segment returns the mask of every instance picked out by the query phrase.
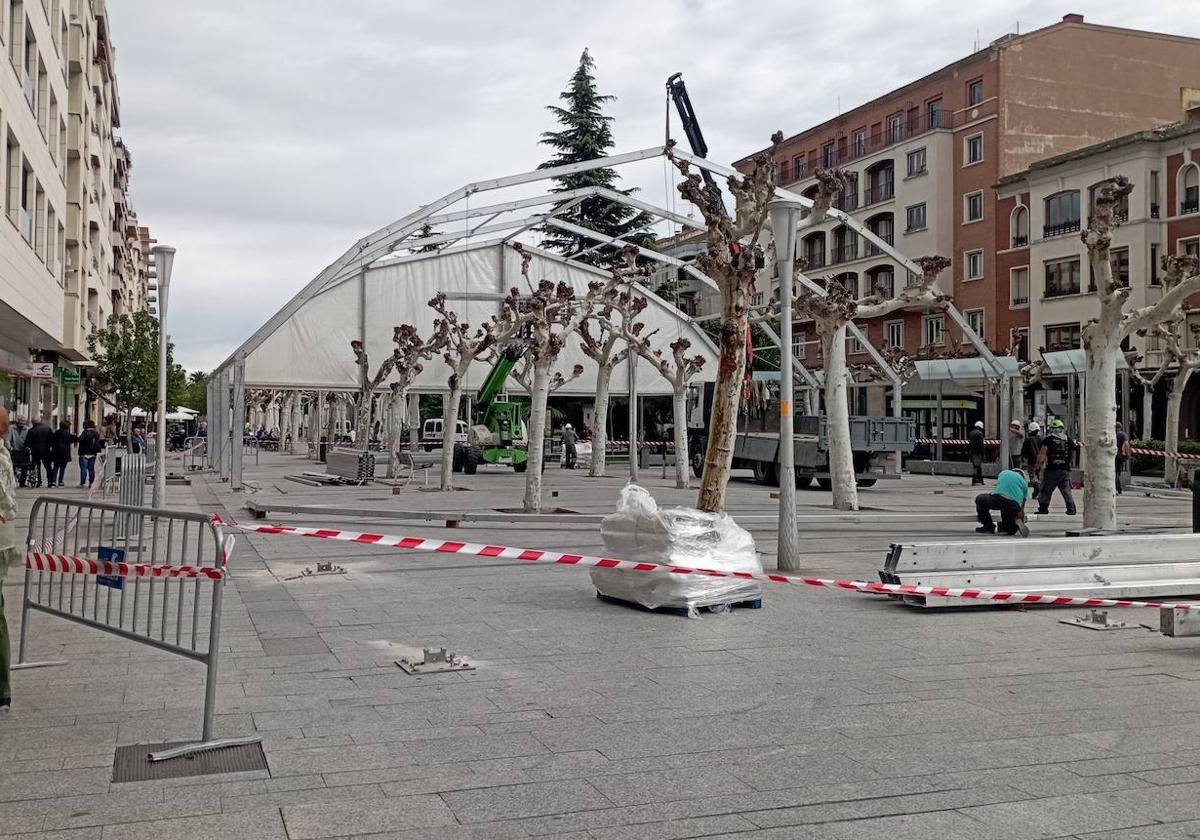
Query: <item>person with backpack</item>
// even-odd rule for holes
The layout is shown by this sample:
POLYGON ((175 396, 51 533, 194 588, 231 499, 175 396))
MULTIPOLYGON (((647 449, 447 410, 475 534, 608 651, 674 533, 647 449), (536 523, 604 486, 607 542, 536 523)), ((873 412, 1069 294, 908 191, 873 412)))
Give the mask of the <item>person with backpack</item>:
POLYGON ((80 472, 80 488, 89 487, 95 482, 95 465, 97 456, 103 451, 104 444, 93 420, 89 419, 84 421, 84 427, 78 439, 78 460, 80 472))
POLYGON ((1021 449, 1021 466, 1027 474, 1033 497, 1038 497, 1040 489, 1040 482, 1036 467, 1042 443, 1041 427, 1038 421, 1034 420, 1029 422, 1024 440, 1021 449))
POLYGON ((44 470, 47 478, 47 487, 51 486, 53 465, 52 456, 53 431, 46 423, 39 419, 35 421, 27 433, 25 441, 26 447, 30 452, 37 484, 40 484, 41 471, 44 470))
POLYGON ((1075 445, 1066 432, 1062 420, 1055 417, 1050 423, 1050 430, 1043 439, 1035 469, 1040 471, 1042 478, 1038 499, 1037 514, 1045 514, 1049 512, 1048 505, 1055 489, 1059 490, 1065 502, 1067 515, 1076 515, 1077 511, 1070 484, 1071 455, 1075 445))
POLYGON ((26 441, 28 429, 28 420, 20 415, 11 426, 4 438, 5 447, 9 450, 15 473, 16 487, 34 487, 38 485, 36 467, 33 462, 32 455, 27 446, 26 441))
POLYGON ((64 420, 59 422, 59 428, 52 434, 51 451, 51 481, 47 487, 64 487, 66 466, 71 461, 71 449, 77 438, 70 430, 70 423, 64 420))

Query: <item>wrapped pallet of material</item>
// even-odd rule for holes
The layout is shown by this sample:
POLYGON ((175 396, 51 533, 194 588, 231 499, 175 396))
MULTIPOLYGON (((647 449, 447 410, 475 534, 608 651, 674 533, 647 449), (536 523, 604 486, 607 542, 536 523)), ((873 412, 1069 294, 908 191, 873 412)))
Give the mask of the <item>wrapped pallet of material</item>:
MULTIPOLYGON (((761 573, 762 567, 756 552, 752 536, 725 513, 710 513, 688 508, 660 508, 646 489, 632 484, 622 488, 616 512, 602 519, 601 530, 607 555, 614 558, 670 566, 761 573)), ((592 568, 591 581, 600 594, 654 609, 664 607, 683 608, 694 615, 699 608, 754 600, 761 597, 761 585, 754 580, 661 572, 646 573, 616 569, 592 568)))

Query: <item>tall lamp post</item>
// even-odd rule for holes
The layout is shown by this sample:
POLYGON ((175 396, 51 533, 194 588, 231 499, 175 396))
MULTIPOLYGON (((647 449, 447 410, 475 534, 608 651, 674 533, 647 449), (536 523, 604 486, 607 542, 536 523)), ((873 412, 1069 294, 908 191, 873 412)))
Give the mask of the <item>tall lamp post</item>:
POLYGON ((803 205, 795 201, 775 199, 767 207, 775 245, 776 263, 780 301, 780 393, 779 478, 780 482, 777 563, 779 569, 793 571, 798 569, 798 539, 796 523, 796 481, 794 451, 794 397, 792 320, 793 272, 797 227, 803 205))
POLYGON ((156 415, 157 424, 156 445, 156 462, 153 489, 152 507, 158 509, 162 508, 165 491, 166 461, 166 412, 168 372, 167 365, 167 314, 169 286, 176 248, 157 244, 152 250, 154 257, 158 284, 159 342, 159 361, 156 415))

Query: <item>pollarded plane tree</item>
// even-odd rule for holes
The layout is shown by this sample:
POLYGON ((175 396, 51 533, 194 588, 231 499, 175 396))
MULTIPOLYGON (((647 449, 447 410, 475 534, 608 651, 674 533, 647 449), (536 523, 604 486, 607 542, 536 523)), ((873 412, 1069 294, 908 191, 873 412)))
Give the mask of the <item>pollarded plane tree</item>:
MULTIPOLYGON (((1168 315, 1166 320, 1143 330, 1138 330, 1138 335, 1156 340, 1161 359, 1158 368, 1148 376, 1131 364, 1133 374, 1151 396, 1160 381, 1169 375, 1164 448, 1168 453, 1178 451, 1179 439, 1179 419, 1183 394, 1191 375, 1200 365, 1200 326, 1189 321, 1183 305, 1168 315)), ((1162 264, 1164 271, 1163 283, 1164 291, 1169 291, 1184 278, 1200 270, 1196 257, 1188 255, 1162 257, 1162 264)), ((1178 482, 1180 467, 1179 459, 1167 454, 1165 462, 1165 478, 1172 486, 1178 482)), ((1145 401, 1144 437, 1150 438, 1152 400, 1149 396, 1145 401)))
POLYGON ((451 371, 448 381, 448 391, 443 400, 443 429, 440 490, 453 491, 453 457, 458 416, 466 374, 474 361, 488 358, 495 348, 512 340, 524 323, 518 312, 518 292, 514 287, 501 303, 500 312, 473 330, 468 322, 459 319, 457 313, 447 307, 445 293, 439 293, 427 303, 437 313, 430 345, 434 353, 440 353, 451 371))
POLYGON ((852 320, 878 318, 900 310, 918 308, 926 310, 943 309, 950 299, 937 290, 936 278, 950 263, 948 259, 934 256, 918 258, 916 262, 922 270, 922 275, 899 290, 891 290, 886 297, 877 290, 861 298, 842 284, 826 279, 824 295, 798 281, 795 287, 794 310, 798 316, 812 319, 819 340, 824 367, 824 387, 829 467, 835 509, 853 511, 859 507, 849 421, 846 350, 847 326, 852 320))
POLYGON ((1097 190, 1091 217, 1081 237, 1088 250, 1091 269, 1096 282, 1100 307, 1099 317, 1088 322, 1083 328, 1082 339, 1086 363, 1086 382, 1083 443, 1086 460, 1083 519, 1085 527, 1109 530, 1116 525, 1115 459, 1116 453, 1116 370, 1122 342, 1129 335, 1167 321, 1181 309, 1186 299, 1200 290, 1200 276, 1193 258, 1173 258, 1182 262, 1167 263, 1168 271, 1174 274, 1173 283, 1155 303, 1125 311, 1131 289, 1114 280, 1110 258, 1111 235, 1118 222, 1115 211, 1132 189, 1132 183, 1124 176, 1116 176, 1097 190))
MULTIPOLYGON (((532 394, 533 384, 533 363, 531 357, 525 356, 522 360, 520 365, 514 368, 510 375, 520 384, 527 394, 532 394)), ((549 392, 554 393, 568 383, 582 376, 584 372, 584 366, 576 363, 569 376, 565 376, 559 371, 554 371, 549 384, 549 392)))
POLYGON ((706 358, 702 355, 687 356, 691 343, 686 337, 680 336, 669 344, 670 356, 664 356, 660 350, 647 351, 644 345, 637 345, 641 354, 649 360, 672 387, 673 431, 675 458, 676 488, 689 488, 689 477, 690 459, 688 449, 688 429, 686 403, 688 385, 691 378, 703 368, 706 358))
POLYGON ((530 357, 533 371, 530 394, 531 400, 528 436, 528 460, 523 508, 527 512, 540 512, 547 403, 553 369, 570 336, 577 333, 581 325, 599 308, 610 303, 619 293, 619 280, 612 276, 606 282, 592 281, 583 297, 578 297, 572 287, 562 282, 556 284, 544 278, 534 285, 529 276, 530 254, 517 242, 512 245, 522 259, 521 272, 533 292, 522 296, 514 288, 509 297, 515 304, 521 326, 519 340, 525 345, 525 353, 530 357))
POLYGON ((773 135, 771 149, 754 156, 750 174, 730 177, 726 182, 736 205, 732 218, 727 213, 720 193, 709 189, 687 162, 672 155, 672 143, 668 144, 667 155, 684 177, 678 188, 681 195, 698 209, 704 219, 706 231, 705 248, 695 259, 694 265, 717 284, 721 295, 721 310, 718 330, 719 362, 697 505, 700 510, 714 512, 722 508, 732 462, 740 400, 748 358, 749 301, 763 257, 760 242, 768 216, 768 205, 774 194, 772 158, 783 135, 773 135))
POLYGON ((401 449, 402 428, 406 410, 409 390, 419 374, 423 372, 423 363, 439 348, 421 338, 418 329, 411 325, 401 325, 394 328, 393 341, 396 345, 392 357, 397 380, 390 383, 386 414, 387 430, 387 440, 390 454, 387 470, 387 477, 394 478, 396 474, 397 456, 401 449))
POLYGON ((580 326, 578 334, 582 351, 597 364, 595 389, 592 449, 589 476, 600 477, 606 474, 607 422, 610 399, 611 376, 617 365, 627 360, 636 346, 643 344, 655 331, 642 335, 646 326, 636 319, 649 303, 645 297, 633 293, 633 282, 651 275, 650 267, 636 265, 639 250, 635 245, 623 248, 624 267, 611 266, 611 280, 616 289, 580 326))

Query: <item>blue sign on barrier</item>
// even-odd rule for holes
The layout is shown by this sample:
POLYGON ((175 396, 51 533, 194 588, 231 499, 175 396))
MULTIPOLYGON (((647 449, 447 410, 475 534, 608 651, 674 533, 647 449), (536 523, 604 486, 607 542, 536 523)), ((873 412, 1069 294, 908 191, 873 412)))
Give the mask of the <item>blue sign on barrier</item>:
MULTIPOLYGON (((125 550, 102 546, 97 549, 97 557, 99 561, 115 563, 124 562, 125 550)), ((124 577, 113 575, 97 575, 97 584, 119 590, 123 590, 124 577)))

